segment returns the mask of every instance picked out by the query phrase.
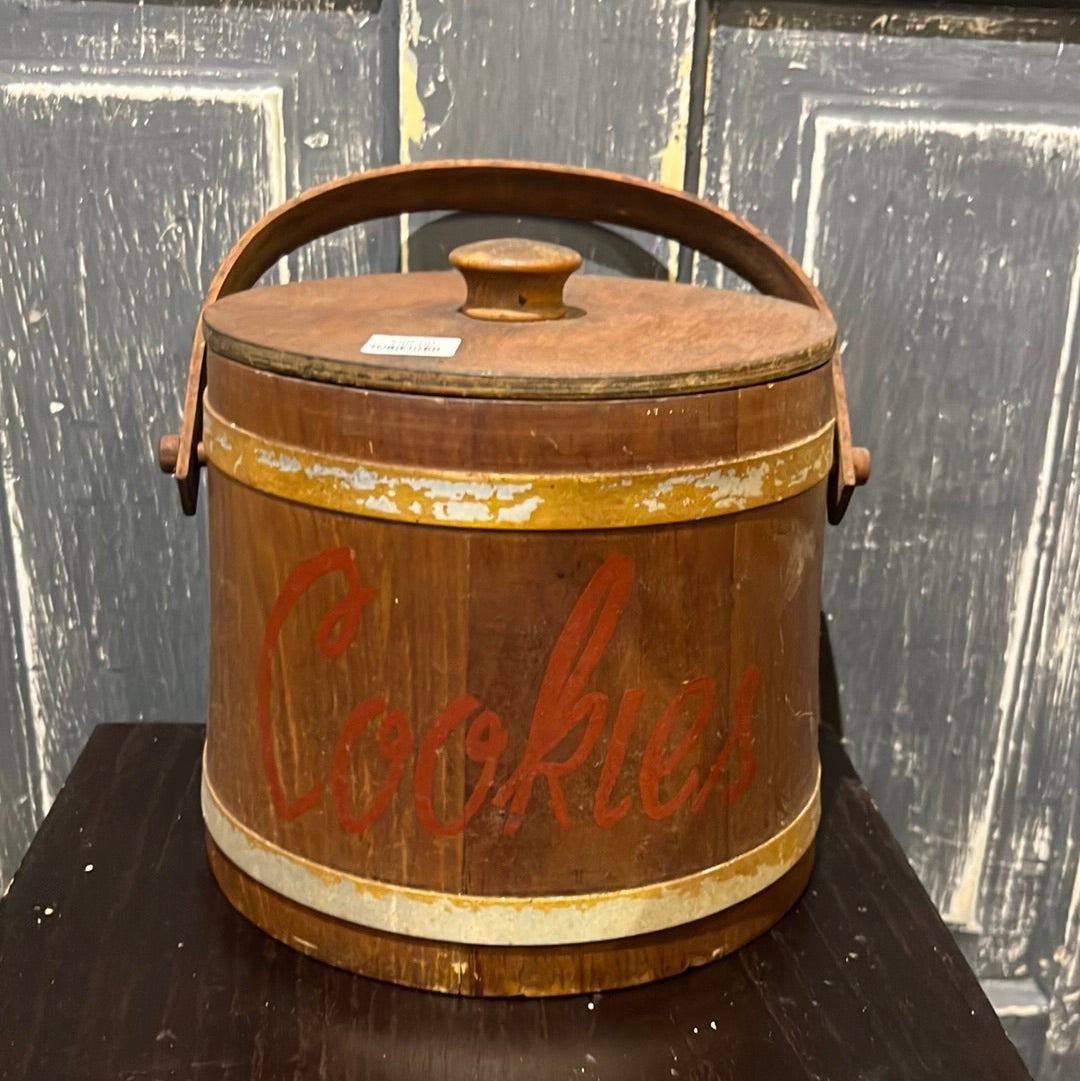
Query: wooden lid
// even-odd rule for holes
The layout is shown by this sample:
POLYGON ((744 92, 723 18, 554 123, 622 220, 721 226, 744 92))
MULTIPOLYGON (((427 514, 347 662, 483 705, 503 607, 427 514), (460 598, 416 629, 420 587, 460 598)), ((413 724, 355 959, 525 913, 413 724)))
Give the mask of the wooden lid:
POLYGON ((561 287, 576 263, 576 253, 552 246, 509 247, 501 240, 497 265, 485 278, 490 258, 473 244, 453 254, 463 273, 481 274, 468 285, 453 271, 338 278, 251 289, 216 301, 204 314, 208 348, 217 354, 262 369, 325 382, 418 393, 501 398, 618 398, 690 393, 767 382, 819 367, 831 358, 837 329, 831 319, 810 307, 766 296, 633 279, 577 275, 561 287))

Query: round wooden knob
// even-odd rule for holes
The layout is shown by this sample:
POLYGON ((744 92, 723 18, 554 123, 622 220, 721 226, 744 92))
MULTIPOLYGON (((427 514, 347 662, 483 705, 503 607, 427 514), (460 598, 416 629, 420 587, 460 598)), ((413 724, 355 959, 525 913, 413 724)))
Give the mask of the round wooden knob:
MULTIPOLYGON (((168 474, 175 473, 179 458, 180 436, 176 434, 169 434, 159 437, 157 458, 159 467, 162 472, 168 474)), ((201 440, 196 447, 197 460, 200 465, 204 465, 206 461, 204 444, 201 440)))
POLYGON ((180 438, 178 434, 168 434, 160 437, 158 445, 158 466, 163 473, 170 474, 174 473, 178 462, 180 438))
POLYGON ((571 248, 520 238, 499 238, 472 243, 455 248, 449 255, 450 263, 464 274, 468 295, 460 310, 472 318, 495 321, 532 321, 561 319, 566 313, 562 293, 566 280, 581 264, 581 256, 571 248))
POLYGON ((863 447, 852 447, 852 460, 855 473, 855 482, 857 486, 865 485, 870 478, 871 470, 871 458, 869 450, 863 447))

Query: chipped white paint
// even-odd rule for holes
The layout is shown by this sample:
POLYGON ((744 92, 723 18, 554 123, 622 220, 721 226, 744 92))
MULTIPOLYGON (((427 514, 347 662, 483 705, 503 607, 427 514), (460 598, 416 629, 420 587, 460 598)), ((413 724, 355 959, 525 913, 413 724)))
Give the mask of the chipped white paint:
POLYGON ((1074 258, 1070 279, 1068 307, 1036 487, 1035 503, 1017 570, 1004 672, 997 703, 998 722, 991 775, 984 803, 975 822, 958 882, 942 918, 966 930, 979 931, 978 893, 984 872, 991 831, 1001 796, 1004 773, 1009 763, 1007 749, 1011 735, 1022 721, 1025 697, 1021 689, 1029 682, 1037 653, 1037 643, 1030 633, 1031 618, 1046 590, 1051 560, 1051 543, 1047 528, 1061 426, 1069 404, 1066 394, 1066 383, 1076 342, 1077 319, 1080 308, 1080 250, 1074 258))
MULTIPOLYGON (((429 476, 387 473, 369 464, 328 464, 329 460, 301 462, 294 454, 259 447, 255 449, 255 461, 272 472, 285 475, 303 473, 308 479, 329 481, 340 491, 355 492, 354 511, 380 517, 399 517, 401 506, 420 517, 426 503, 437 520, 450 523, 484 523, 496 520, 527 522, 541 501, 532 495, 531 483, 489 483, 473 477, 457 480, 429 476), (490 504, 500 502, 510 503, 511 507, 499 508, 497 518, 490 504), (423 502, 413 499, 414 494, 420 496, 423 502)), ((221 436, 220 418, 214 415, 206 436, 210 460, 223 466, 216 450, 233 450, 221 436)), ((236 466, 242 468, 242 459, 236 459, 236 466)))
MULTIPOLYGON (((404 164, 413 161, 413 147, 421 148, 427 135, 424 107, 418 90, 419 67, 415 50, 420 41, 421 17, 416 0, 402 0, 399 19, 398 62, 399 85, 398 89, 399 159, 404 164)), ((399 215, 399 235, 402 272, 409 271, 410 215, 399 215)))
POLYGON ((532 496, 523 499, 514 507, 498 508, 496 518, 499 523, 525 525, 540 507, 542 503, 542 498, 538 496, 532 496))
POLYGON ((358 460, 279 443, 238 427, 218 414, 209 400, 204 399, 204 443, 209 463, 228 476, 259 491, 305 505, 362 516, 465 527, 542 529, 602 529, 695 520, 734 513, 793 496, 824 479, 831 465, 833 421, 793 443, 737 459, 676 468, 596 473, 470 473, 417 465, 406 466, 358 460))
POLYGON ((661 482, 655 486, 652 496, 642 500, 651 512, 659 512, 667 508, 667 503, 664 497, 669 496, 675 489, 689 485, 699 490, 717 507, 727 505, 733 500, 760 498, 764 493, 765 480, 772 471, 771 463, 763 462, 743 472, 729 466, 711 470, 703 474, 683 473, 661 482))
MULTIPOLYGON (((288 158, 285 136, 283 86, 275 82, 230 82, 222 80, 201 81, 191 78, 163 80, 147 76, 138 76, 122 79, 94 76, 72 78, 59 75, 50 77, 38 74, 32 76, 0 75, 0 109, 27 100, 107 103, 111 101, 152 104, 164 101, 235 107, 248 110, 261 116, 265 133, 268 171, 260 180, 267 188, 271 205, 278 205, 288 198, 288 158)), ((288 263, 282 259, 277 268, 279 280, 286 283, 289 279, 288 263)), ((30 321, 41 318, 41 314, 31 311, 30 321)))
POLYGON ((324 914, 362 926, 413 937, 467 944, 534 946, 604 941, 664 930, 718 913, 766 889, 796 864, 812 843, 820 816, 819 783, 793 820, 762 844, 720 864, 677 879, 612 892, 524 897, 445 893, 367 879, 310 861, 259 836, 229 813, 203 773, 202 808, 208 832, 225 855, 246 874, 281 895, 324 914))
MULTIPOLYGON (((346 481, 353 490, 363 490, 374 486, 374 475, 360 467, 347 474, 345 470, 315 466, 305 471, 309 475, 327 476, 346 481)), ((255 450, 255 457, 259 464, 274 472, 282 474, 299 473, 302 468, 300 461, 295 457, 286 453, 276 453, 270 450, 260 448, 255 450)), ((225 442, 217 439, 215 434, 209 438, 212 446, 222 450, 226 450, 225 442)))

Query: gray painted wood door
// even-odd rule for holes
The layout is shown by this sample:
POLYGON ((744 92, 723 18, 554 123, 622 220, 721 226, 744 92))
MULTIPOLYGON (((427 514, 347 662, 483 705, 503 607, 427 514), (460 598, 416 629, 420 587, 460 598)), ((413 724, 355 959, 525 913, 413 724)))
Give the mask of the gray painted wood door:
POLYGON ((1080 48, 1069 45, 788 30, 767 32, 725 26, 714 37, 704 191, 759 224, 799 256, 832 303, 845 339, 846 370, 857 432, 874 450, 875 476, 841 529, 832 532, 825 593, 847 733, 862 771, 944 917, 962 937, 984 976, 1070 980, 1060 964, 1076 947, 1062 945, 1076 934, 1080 681, 1077 413, 1080 406, 1076 325, 1080 288, 1080 48))
MULTIPOLYGON (((229 246, 259 214, 304 186, 397 158, 396 17, 361 8, 350 12, 3 3, 0 7, 0 441, 3 486, 0 490, 0 740, 7 753, 0 755, 0 877, 7 877, 97 720, 202 717, 206 668, 205 529, 180 517, 174 494, 152 467, 152 438, 174 425, 199 296, 229 246)), ((382 226, 314 248, 283 273, 334 273, 397 260, 396 229, 382 226)))

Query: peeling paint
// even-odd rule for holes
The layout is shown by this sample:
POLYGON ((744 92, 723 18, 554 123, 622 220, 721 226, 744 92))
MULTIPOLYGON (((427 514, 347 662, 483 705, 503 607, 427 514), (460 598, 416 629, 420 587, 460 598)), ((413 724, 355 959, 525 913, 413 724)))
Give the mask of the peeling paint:
POLYGON ((410 47, 402 51, 401 62, 401 108, 402 161, 410 161, 412 147, 422 147, 427 133, 423 103, 417 90, 418 66, 416 55, 410 47))
POLYGON ((428 467, 366 462, 275 443, 229 423, 204 400, 204 440, 211 465, 244 484, 271 495, 327 510, 415 522, 491 528, 569 529, 621 528, 649 523, 685 521, 734 513, 794 495, 825 479, 832 461, 832 421, 798 442, 736 460, 668 470, 570 474, 460 474, 428 467))
POLYGON ((1080 302, 1080 253, 1078 249, 1071 272, 1067 313, 1036 486, 1035 503, 1018 566, 1004 671, 997 702, 998 728, 987 794, 973 828, 958 881, 943 918, 961 928, 978 932, 982 925, 977 915, 978 891, 983 878, 991 830, 1001 793, 1003 774, 1008 765, 1007 747, 1011 734, 1022 721, 1025 704, 1019 687, 1029 680, 1036 644, 1028 632, 1037 592, 1045 589, 1050 560, 1046 532, 1061 425, 1068 403, 1065 396, 1067 378, 1072 367, 1080 302))
MULTIPOLYGON (((678 89, 678 94, 674 120, 670 125, 667 141, 654 157, 656 164, 656 178, 663 186, 682 191, 686 172, 687 138, 693 54, 693 42, 692 35, 684 41, 679 61, 675 84, 678 89)), ((679 246, 673 244, 669 246, 668 261, 669 276, 675 281, 678 273, 679 246)))
POLYGON ((542 499, 538 496, 531 496, 520 501, 517 506, 506 508, 500 508, 497 512, 497 521, 504 523, 522 524, 529 521, 542 504, 542 499))
POLYGON ((269 889, 317 911, 351 923, 415 937, 466 944, 548 945, 603 941, 659 931, 717 913, 761 892, 794 866, 811 845, 820 819, 820 777, 807 801, 790 822, 762 844, 720 864, 676 879, 601 893, 566 894, 529 897, 445 893, 364 878, 318 864, 255 833, 224 807, 204 772, 201 797, 206 828, 220 849, 237 867, 269 889))

